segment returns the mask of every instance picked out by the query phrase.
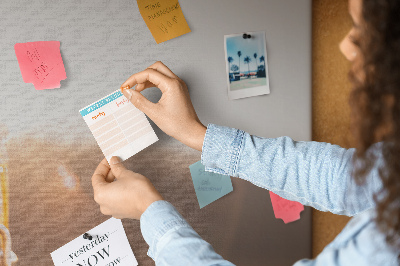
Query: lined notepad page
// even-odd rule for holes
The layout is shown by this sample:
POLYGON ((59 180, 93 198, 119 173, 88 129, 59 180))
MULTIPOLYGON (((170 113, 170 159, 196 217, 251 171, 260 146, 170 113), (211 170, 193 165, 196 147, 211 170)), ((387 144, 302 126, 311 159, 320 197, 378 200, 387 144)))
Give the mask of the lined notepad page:
POLYGON ((143 112, 138 109, 118 90, 111 94, 84 108, 79 111, 91 131, 108 162, 112 156, 117 156, 124 160, 132 156, 157 141, 158 138, 143 112))

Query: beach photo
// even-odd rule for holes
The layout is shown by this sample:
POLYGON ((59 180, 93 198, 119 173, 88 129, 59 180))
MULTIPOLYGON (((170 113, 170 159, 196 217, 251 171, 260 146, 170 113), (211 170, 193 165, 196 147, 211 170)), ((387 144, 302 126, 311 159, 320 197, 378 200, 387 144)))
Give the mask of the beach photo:
POLYGON ((225 52, 228 92, 229 99, 236 99, 260 95, 269 94, 269 83, 265 34, 264 32, 248 32, 244 33, 227 35, 224 36, 225 44, 225 52))

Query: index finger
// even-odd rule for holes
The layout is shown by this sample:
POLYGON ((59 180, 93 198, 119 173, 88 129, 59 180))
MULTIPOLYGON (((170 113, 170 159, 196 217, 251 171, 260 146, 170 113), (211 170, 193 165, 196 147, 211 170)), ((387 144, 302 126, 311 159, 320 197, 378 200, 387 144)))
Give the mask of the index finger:
POLYGON ((149 68, 154 69, 163 74, 171 78, 178 78, 169 68, 160 61, 157 61, 157 62, 148 67, 149 68))
POLYGON ((97 167, 92 177, 92 184, 93 188, 100 186, 98 185, 103 185, 107 183, 106 180, 106 178, 110 170, 110 167, 106 159, 107 158, 103 159, 97 167))
POLYGON ((169 85, 171 84, 173 80, 169 77, 152 68, 149 68, 141 72, 134 74, 125 81, 121 86, 121 88, 124 88, 128 86, 131 88, 136 85, 142 83, 144 83, 148 81, 150 82, 160 89, 163 94, 169 85))

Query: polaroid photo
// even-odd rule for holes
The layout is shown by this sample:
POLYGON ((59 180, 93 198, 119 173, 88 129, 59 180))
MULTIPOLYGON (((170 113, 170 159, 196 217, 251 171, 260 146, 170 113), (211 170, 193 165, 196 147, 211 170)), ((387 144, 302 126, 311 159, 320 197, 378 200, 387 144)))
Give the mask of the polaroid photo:
POLYGON ((247 32, 245 33, 226 35, 224 37, 225 57, 228 89, 228 96, 230 100, 268 94, 270 93, 266 45, 265 36, 265 32, 247 32))

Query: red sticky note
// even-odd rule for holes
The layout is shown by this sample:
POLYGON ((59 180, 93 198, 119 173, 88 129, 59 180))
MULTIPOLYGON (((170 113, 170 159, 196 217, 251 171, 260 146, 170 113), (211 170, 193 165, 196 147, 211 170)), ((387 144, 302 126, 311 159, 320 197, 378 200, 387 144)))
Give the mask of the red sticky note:
POLYGON ((300 213, 304 210, 304 206, 303 205, 299 203, 294 201, 290 201, 283 198, 270 191, 270 196, 275 216, 277 219, 281 219, 283 220, 285 224, 300 219, 300 213))
POLYGON ((18 43, 14 45, 15 51, 20 68, 23 79, 25 83, 33 83, 36 90, 60 88, 60 81, 66 79, 66 73, 60 51, 60 41, 37 41, 39 42, 18 43))

